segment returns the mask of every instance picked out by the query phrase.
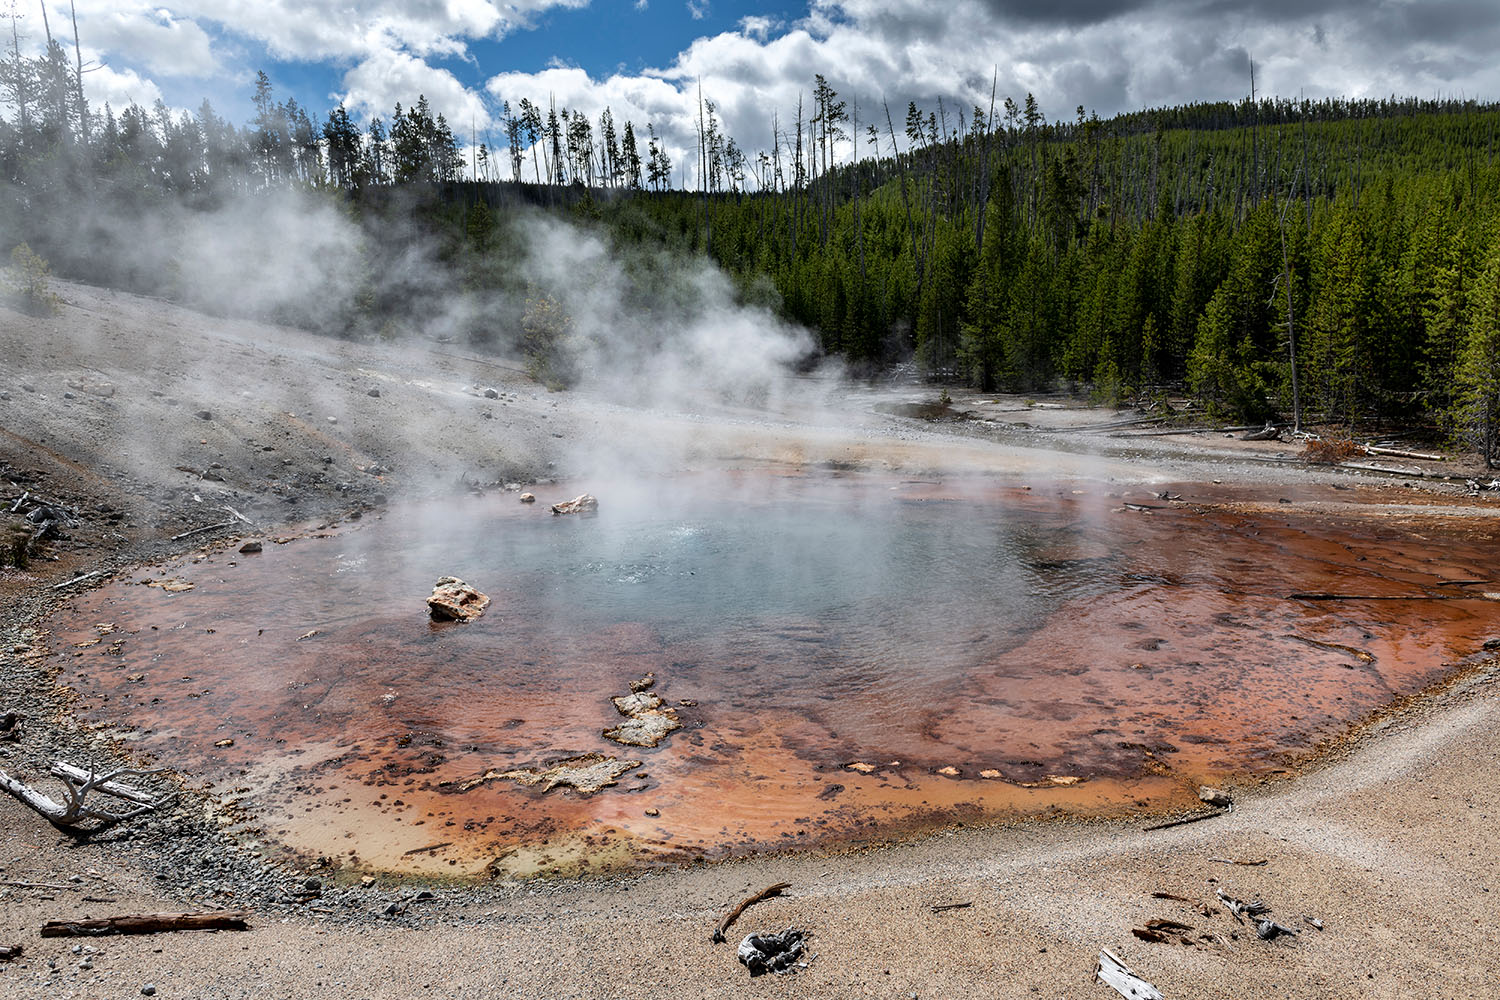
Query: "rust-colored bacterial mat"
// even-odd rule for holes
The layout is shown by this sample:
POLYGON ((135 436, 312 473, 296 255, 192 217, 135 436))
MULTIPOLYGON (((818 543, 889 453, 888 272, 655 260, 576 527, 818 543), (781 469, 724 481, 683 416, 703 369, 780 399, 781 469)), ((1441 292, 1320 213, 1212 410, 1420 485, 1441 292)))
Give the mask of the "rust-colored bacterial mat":
POLYGON ((76 712, 208 788, 250 840, 377 870, 465 875, 614 869, 785 848, 887 839, 962 820, 1184 804, 1200 781, 1285 768, 1316 743, 1400 695, 1422 689, 1495 632, 1492 520, 1326 489, 1216 497, 1182 486, 1183 500, 1095 484, 1022 488, 975 480, 916 482, 868 477, 739 475, 560 487, 530 506, 507 494, 402 508, 240 555, 233 547, 155 567, 68 602, 52 622, 61 683, 77 692, 76 712), (425 600, 439 576, 459 576, 492 598, 487 612, 469 623, 432 623, 425 600), (617 743, 630 713, 670 717, 656 747, 617 743), (552 516, 546 505, 588 489, 600 498, 597 517, 552 516))

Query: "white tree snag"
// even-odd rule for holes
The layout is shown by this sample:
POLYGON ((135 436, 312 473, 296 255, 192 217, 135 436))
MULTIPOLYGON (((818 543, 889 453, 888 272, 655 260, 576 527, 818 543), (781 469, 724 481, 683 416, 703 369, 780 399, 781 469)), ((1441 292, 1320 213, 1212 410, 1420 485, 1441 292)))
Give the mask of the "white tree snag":
POLYGON ((59 761, 51 765, 50 772, 61 781, 66 801, 60 803, 0 769, 0 787, 59 828, 70 831, 79 831, 85 823, 93 822, 100 829, 152 811, 171 801, 173 796, 158 798, 143 790, 116 780, 122 777, 140 777, 161 772, 166 769, 120 769, 103 774, 84 770, 59 761), (122 808, 88 801, 90 794, 96 792, 133 804, 122 808))
POLYGON ((1096 975, 1097 979, 1116 990, 1120 995, 1128 1000, 1164 1000, 1163 994, 1152 984, 1137 976, 1116 956, 1108 950, 1101 950, 1096 975))

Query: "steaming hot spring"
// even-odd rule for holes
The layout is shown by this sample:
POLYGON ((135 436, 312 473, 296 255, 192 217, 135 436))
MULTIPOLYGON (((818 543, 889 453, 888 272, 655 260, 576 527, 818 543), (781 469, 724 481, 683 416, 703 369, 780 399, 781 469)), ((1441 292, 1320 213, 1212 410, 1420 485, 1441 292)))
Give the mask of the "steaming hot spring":
MULTIPOLYGON (((513 492, 401 507, 239 552, 235 543, 156 568, 79 598, 57 630, 63 683, 77 691, 79 717, 111 720, 120 737, 206 781, 228 824, 267 853, 288 851, 378 870, 474 875, 595 871, 809 846, 834 847, 910 835, 952 824, 1186 805, 1202 782, 1282 771, 1321 739, 1435 677, 1483 632, 1483 595, 1441 584, 1483 575, 1483 543, 1431 524, 1418 535, 1276 504, 1277 497, 1079 484, 998 485, 993 479, 761 471, 556 485, 524 505, 513 492), (424 602, 438 576, 459 576, 492 599, 486 613, 468 622, 433 622, 424 602), (600 498, 597 517, 553 516, 547 505, 587 491, 600 498), (1380 600, 1321 601, 1329 593, 1380 600)), ((1305 487, 1297 499, 1317 502, 1323 488, 1305 487)))

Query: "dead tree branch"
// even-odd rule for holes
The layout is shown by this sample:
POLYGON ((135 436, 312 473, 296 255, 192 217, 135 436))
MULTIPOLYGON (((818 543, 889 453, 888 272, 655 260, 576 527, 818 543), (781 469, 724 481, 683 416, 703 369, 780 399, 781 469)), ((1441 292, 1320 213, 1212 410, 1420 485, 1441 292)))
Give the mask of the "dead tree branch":
POLYGON ((140 777, 163 772, 165 768, 147 769, 120 769, 103 774, 74 767, 63 762, 55 762, 49 771, 62 782, 66 802, 60 803, 0 769, 0 787, 59 828, 69 832, 84 832, 83 825, 90 822, 99 824, 88 832, 93 832, 157 809, 171 801, 175 796, 158 798, 143 790, 116 780, 125 777, 140 777), (95 792, 131 803, 133 808, 116 808, 89 802, 88 797, 95 792))
POLYGON ((784 890, 790 887, 790 883, 783 882, 772 885, 751 896, 747 897, 735 906, 721 921, 711 936, 711 940, 715 943, 721 943, 726 941, 725 932, 748 907, 756 903, 779 895, 784 890))

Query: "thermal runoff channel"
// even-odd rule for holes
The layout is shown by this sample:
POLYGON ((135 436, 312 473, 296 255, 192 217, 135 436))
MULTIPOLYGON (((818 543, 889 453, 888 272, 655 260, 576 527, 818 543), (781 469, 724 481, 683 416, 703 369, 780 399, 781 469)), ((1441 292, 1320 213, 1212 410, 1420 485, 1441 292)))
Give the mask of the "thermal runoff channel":
POLYGON ((1327 735, 1441 676, 1458 650, 1475 649, 1494 596, 1453 582, 1482 577, 1486 543, 1416 511, 1310 516, 1328 489, 1301 487, 1296 512, 1252 492, 1182 495, 1093 484, 1001 486, 975 476, 935 480, 760 472, 606 483, 595 517, 552 516, 546 501, 576 492, 570 485, 530 506, 507 494, 415 506, 267 543, 262 553, 201 552, 75 599, 58 619, 57 657, 80 716, 115 723, 117 736, 206 779, 242 836, 276 848, 382 870, 525 874, 613 869, 798 847, 884 840, 949 824, 1055 812, 1094 814, 1187 802, 1199 781, 1285 769, 1327 735), (430 621, 424 600, 437 576, 465 579, 492 598, 487 613, 466 623, 430 621), (657 742, 619 740, 622 721, 643 710, 670 718, 657 742))

